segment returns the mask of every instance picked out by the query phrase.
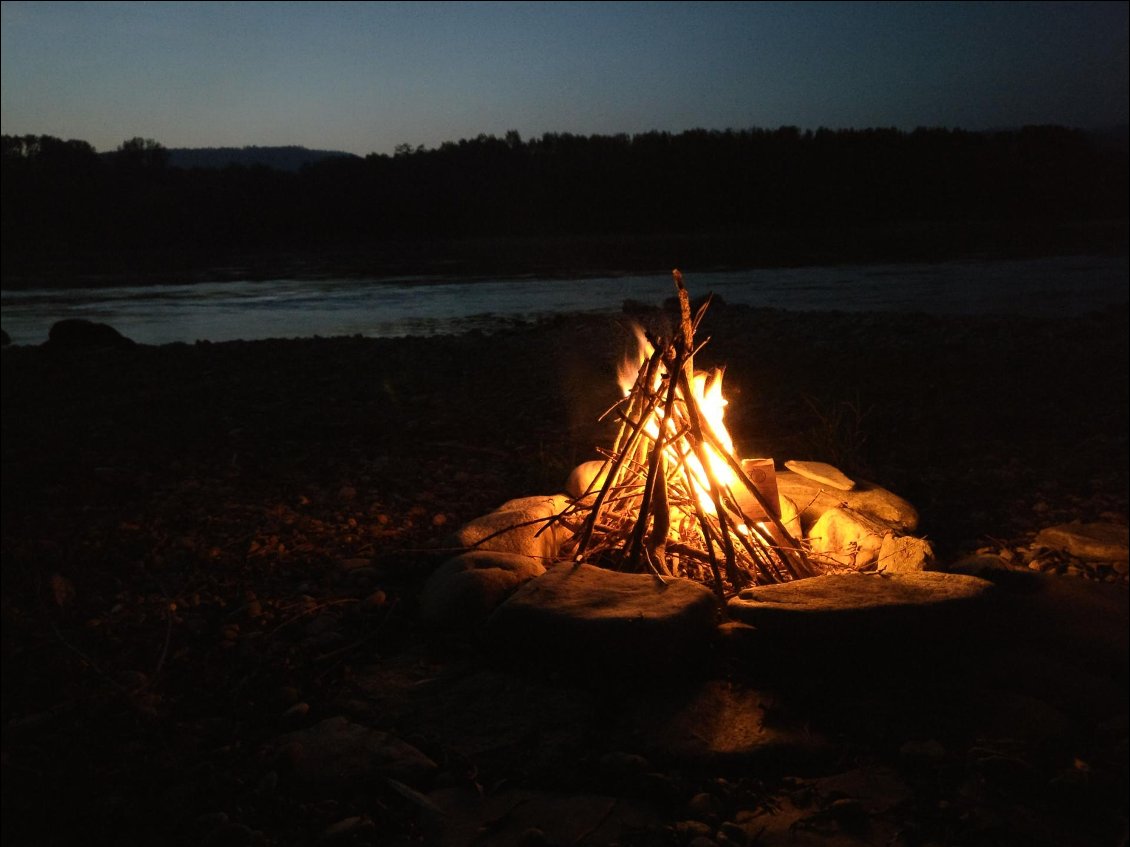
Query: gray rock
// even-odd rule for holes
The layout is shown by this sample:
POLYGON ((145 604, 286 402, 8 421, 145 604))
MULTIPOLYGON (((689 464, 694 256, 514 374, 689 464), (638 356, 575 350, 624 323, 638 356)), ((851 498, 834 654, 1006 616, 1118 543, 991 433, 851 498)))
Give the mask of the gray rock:
POLYGON ((531 654, 542 661, 548 657, 589 670, 601 670, 627 674, 677 666, 680 657, 689 658, 705 648, 713 637, 717 603, 711 591, 701 584, 685 579, 661 580, 651 575, 619 573, 585 564, 558 563, 543 575, 526 583, 495 611, 487 625, 489 638, 500 650, 512 654, 531 654))
POLYGON ((1036 544, 1063 551, 1078 558, 1092 561, 1113 562, 1130 562, 1130 530, 1125 526, 1106 523, 1078 523, 1074 522, 1045 528, 1039 532, 1035 540, 1036 544))
POLYGON ((732 617, 757 627, 762 633, 792 640, 847 640, 849 636, 886 637, 893 635, 906 639, 916 635, 932 635, 938 625, 956 626, 963 623, 970 607, 987 597, 992 583, 970 576, 925 571, 891 575, 838 574, 821 576, 780 584, 747 588, 729 601, 728 610, 732 617))
POLYGON ((827 488, 812 480, 790 471, 780 471, 776 476, 779 493, 797 503, 803 530, 807 533, 823 513, 833 507, 843 506, 884 521, 899 532, 910 533, 917 528, 919 517, 916 509, 909 502, 880 486, 861 480, 856 481, 854 489, 847 491, 827 488))
POLYGON ((419 784, 437 772, 436 764, 416 748, 387 733, 354 723, 341 715, 323 721, 310 727, 280 736, 271 745, 276 753, 288 761, 293 779, 309 788, 329 792, 377 779, 391 777, 410 784, 419 784))
POLYGON ((420 613, 425 623, 439 627, 465 627, 482 623, 506 597, 528 580, 545 573, 545 567, 539 559, 508 553, 485 550, 475 550, 458 556, 442 564, 425 583, 420 596, 420 613))
POLYGON ((568 501, 564 495, 553 495, 522 498, 508 501, 493 512, 471 521, 457 531, 455 539, 457 546, 478 550, 489 550, 551 560, 557 557, 562 543, 568 538, 569 532, 564 527, 548 524, 548 519, 565 508, 568 501))
POLYGON ((855 487, 855 481, 849 478, 834 466, 820 462, 793 460, 789 460, 784 463, 787 469, 796 473, 819 484, 829 486, 838 490, 848 491, 855 487))
POLYGON ((933 549, 929 542, 921 538, 891 534, 884 537, 879 554, 877 566, 879 571, 886 574, 895 574, 917 572, 934 569, 935 558, 933 549))

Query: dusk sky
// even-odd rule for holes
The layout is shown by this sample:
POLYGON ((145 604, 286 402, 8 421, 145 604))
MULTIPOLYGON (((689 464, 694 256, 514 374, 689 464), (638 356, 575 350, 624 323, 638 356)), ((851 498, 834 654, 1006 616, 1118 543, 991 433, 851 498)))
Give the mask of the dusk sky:
POLYGON ((2 7, 2 129, 5 134, 42 134, 87 140, 100 150, 111 150, 127 138, 141 135, 171 147, 299 145, 358 153, 391 153, 397 144, 426 145, 517 129, 524 138, 551 132, 602 134, 760 127, 960 127, 972 130, 1052 123, 1089 128, 1128 123, 1128 3, 445 3, 3 2, 2 7))

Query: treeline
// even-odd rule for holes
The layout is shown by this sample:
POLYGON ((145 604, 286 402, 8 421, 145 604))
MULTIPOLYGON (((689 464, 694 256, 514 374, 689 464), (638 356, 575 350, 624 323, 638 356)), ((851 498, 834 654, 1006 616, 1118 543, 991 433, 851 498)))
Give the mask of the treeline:
POLYGON ((516 132, 446 143, 435 149, 398 147, 394 155, 327 158, 291 172, 259 166, 232 166, 221 169, 173 167, 166 149, 152 140, 132 138, 110 154, 99 155, 89 143, 42 136, 2 137, 2 233, 5 272, 60 258, 142 250, 178 253, 269 250, 349 250, 429 239, 621 237, 739 233, 768 228, 844 227, 961 222, 1062 223, 1127 219, 1127 149, 1098 143, 1083 132, 1059 127, 1032 127, 993 134, 928 128, 907 132, 891 129, 806 131, 785 127, 775 130, 652 132, 637 135, 587 136, 553 133, 524 141, 516 132))

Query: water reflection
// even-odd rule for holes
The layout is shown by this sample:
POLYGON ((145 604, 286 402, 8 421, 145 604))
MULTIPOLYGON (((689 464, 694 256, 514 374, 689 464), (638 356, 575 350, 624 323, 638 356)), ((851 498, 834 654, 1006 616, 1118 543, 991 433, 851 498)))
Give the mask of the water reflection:
MULTIPOLYGON (((406 278, 391 280, 338 279, 253 281, 83 289, 4 291, 2 297, 3 326, 15 343, 36 344, 45 340, 51 324, 65 317, 107 322, 132 339, 147 344, 284 337, 363 335, 369 337, 443 334, 478 329, 489 331, 507 322, 564 313, 618 311, 626 298, 656 305, 672 294, 670 276, 660 274, 579 279, 449 280, 406 278)), ((1039 260, 794 268, 687 274, 692 293, 716 292, 729 302, 794 310, 919 311, 937 314, 1014 314, 1040 316, 1081 313, 1095 308, 1126 303, 1127 257, 1070 257, 1039 260)))

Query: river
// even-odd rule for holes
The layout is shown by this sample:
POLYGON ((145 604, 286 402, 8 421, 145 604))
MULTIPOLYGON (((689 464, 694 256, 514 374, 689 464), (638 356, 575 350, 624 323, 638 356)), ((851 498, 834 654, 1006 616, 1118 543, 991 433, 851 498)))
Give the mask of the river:
MULTIPOLYGON (((567 279, 444 279, 432 278, 230 281, 189 284, 5 291, 0 294, 2 325, 15 344, 39 344, 46 340, 51 324, 64 318, 80 318, 107 323, 135 341, 146 344, 348 335, 375 337, 446 334, 478 329, 489 331, 516 320, 532 320, 561 313, 619 311, 626 299, 657 305, 674 292, 669 274, 567 279)), ((1127 304, 1128 259, 1124 256, 1076 256, 1040 259, 785 268, 699 273, 684 268, 688 287, 695 297, 712 291, 731 303, 805 311, 888 311, 959 315, 996 314, 1055 317, 1127 304)))

